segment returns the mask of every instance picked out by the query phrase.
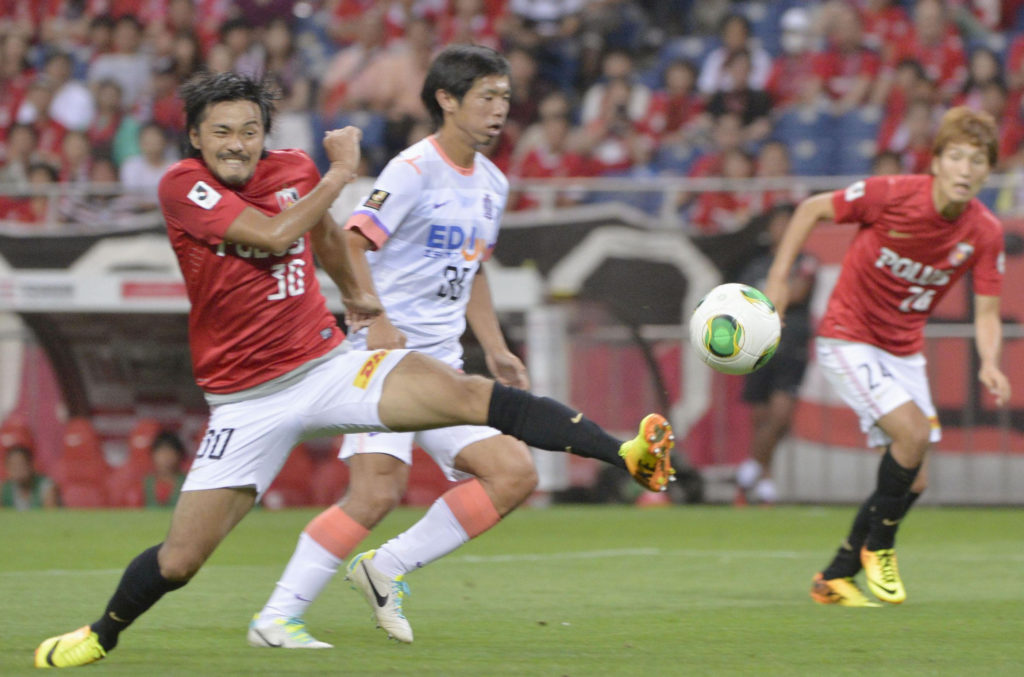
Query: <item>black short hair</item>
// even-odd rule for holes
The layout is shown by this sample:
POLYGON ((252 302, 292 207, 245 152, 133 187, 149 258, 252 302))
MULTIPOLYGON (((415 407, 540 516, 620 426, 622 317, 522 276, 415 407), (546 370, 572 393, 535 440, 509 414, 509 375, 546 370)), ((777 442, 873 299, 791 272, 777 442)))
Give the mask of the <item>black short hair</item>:
POLYGON ((505 57, 493 49, 477 45, 459 44, 450 46, 441 51, 431 64, 427 73, 421 93, 421 99, 428 111, 435 126, 440 127, 444 121, 443 111, 436 99, 436 92, 441 89, 460 101, 479 78, 494 75, 509 75, 509 65, 505 57))
POLYGON ((151 452, 157 448, 164 445, 171 447, 179 457, 180 459, 184 459, 187 454, 186 449, 180 437, 173 430, 163 429, 154 438, 150 447, 151 452))
MULTIPOLYGON (((208 107, 217 103, 235 101, 249 101, 255 103, 260 109, 265 135, 271 132, 274 103, 280 96, 277 89, 270 80, 259 80, 233 72, 217 73, 205 71, 194 76, 180 87, 180 97, 184 103, 186 118, 186 133, 198 128, 205 116, 208 107)), ((190 155, 199 156, 199 152, 188 144, 190 155)))

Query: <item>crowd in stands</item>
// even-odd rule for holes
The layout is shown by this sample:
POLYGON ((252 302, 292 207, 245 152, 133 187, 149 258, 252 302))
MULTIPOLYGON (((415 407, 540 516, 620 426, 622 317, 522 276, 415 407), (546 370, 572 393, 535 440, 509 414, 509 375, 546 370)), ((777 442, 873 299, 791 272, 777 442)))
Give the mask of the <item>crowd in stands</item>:
MULTIPOLYGON (((878 153, 895 153, 901 172, 927 171, 931 130, 945 107, 961 103, 992 112, 1000 122, 1002 171, 1021 166, 1024 34, 1020 17, 1024 0, 823 0, 803 2, 792 0, 304 0, 52 0, 40 3, 0 0, 0 221, 40 224, 63 222, 108 223, 118 215, 154 209, 155 186, 163 170, 181 155, 184 119, 176 88, 198 69, 231 70, 275 79, 281 93, 271 146, 303 148, 324 164, 318 141, 325 129, 352 123, 364 129, 366 174, 375 174, 392 154, 431 131, 418 93, 431 55, 449 42, 470 41, 503 50, 510 62, 514 92, 507 130, 489 154, 513 178, 624 176, 750 177, 868 173, 878 153), (88 199, 48 200, 59 185, 122 185, 124 189, 88 199)), ((778 195, 682 195, 676 205, 695 233, 729 232, 744 224, 749 213, 769 208, 778 195)), ((536 207, 537 194, 517 191, 511 209, 536 207)), ((555 200, 561 206, 588 199, 585 193, 564 190, 555 200)))

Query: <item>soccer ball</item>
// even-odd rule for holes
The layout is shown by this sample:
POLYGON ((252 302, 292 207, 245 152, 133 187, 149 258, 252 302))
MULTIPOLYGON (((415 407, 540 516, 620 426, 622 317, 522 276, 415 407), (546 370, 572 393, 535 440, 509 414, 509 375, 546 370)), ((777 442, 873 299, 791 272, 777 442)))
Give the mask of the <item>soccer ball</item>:
POLYGON ((726 283, 716 287, 706 294, 697 305, 690 320, 690 337, 692 345, 703 361, 718 371, 729 374, 747 374, 763 366, 775 353, 780 337, 780 319, 773 305, 762 292, 753 287, 738 283, 726 283))

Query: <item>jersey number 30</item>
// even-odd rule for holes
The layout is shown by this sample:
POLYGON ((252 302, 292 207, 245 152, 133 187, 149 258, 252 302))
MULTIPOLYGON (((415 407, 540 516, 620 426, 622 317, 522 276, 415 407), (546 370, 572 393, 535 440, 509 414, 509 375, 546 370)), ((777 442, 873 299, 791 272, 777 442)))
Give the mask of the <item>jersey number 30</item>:
POLYGON ((267 296, 267 300, 273 301, 301 295, 305 292, 305 261, 301 259, 292 259, 285 263, 273 264, 270 269, 271 275, 277 282, 277 291, 267 296))

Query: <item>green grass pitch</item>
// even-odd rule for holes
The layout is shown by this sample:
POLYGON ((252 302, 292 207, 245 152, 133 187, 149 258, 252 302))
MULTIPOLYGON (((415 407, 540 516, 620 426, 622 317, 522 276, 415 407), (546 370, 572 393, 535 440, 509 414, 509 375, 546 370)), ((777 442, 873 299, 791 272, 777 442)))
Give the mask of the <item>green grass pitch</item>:
MULTIPOLYGON (((1024 675, 1024 547, 1021 510, 916 508, 900 533, 900 565, 910 595, 907 603, 873 610, 815 606, 807 595, 810 577, 825 563, 853 515, 853 508, 778 507, 773 509, 710 507, 557 507, 519 510, 497 527, 447 558, 408 576, 413 591, 405 607, 417 637, 413 646, 391 643, 372 624, 366 603, 338 576, 306 616, 314 636, 337 645, 334 650, 307 652, 247 648, 246 623, 264 602, 312 511, 257 511, 247 517, 189 586, 164 598, 121 637, 121 644, 105 661, 83 668, 90 675, 549 675, 554 676, 633 675, 1024 675)), ((40 640, 96 619, 126 564, 138 551, 162 539, 170 515, 164 512, 0 512, 0 675, 34 674, 31 654, 40 640)), ((413 522, 422 512, 403 508, 387 519, 369 538, 365 547, 376 545, 413 522)))

